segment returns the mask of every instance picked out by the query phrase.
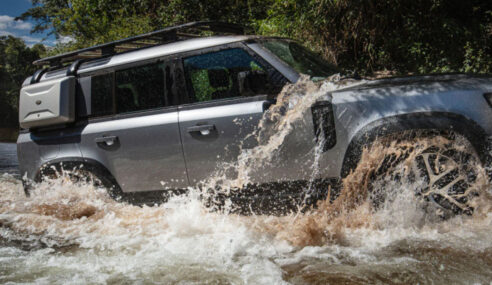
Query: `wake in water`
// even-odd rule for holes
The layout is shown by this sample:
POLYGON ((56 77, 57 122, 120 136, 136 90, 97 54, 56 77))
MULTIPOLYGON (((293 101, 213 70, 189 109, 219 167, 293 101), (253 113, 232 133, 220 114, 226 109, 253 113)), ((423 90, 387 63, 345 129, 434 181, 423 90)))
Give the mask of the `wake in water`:
MULTIPOLYGON (((332 283, 346 282, 359 283, 390 282, 394 283, 459 282, 486 282, 492 278, 492 218, 490 188, 480 165, 468 146, 459 139, 450 140, 448 135, 440 134, 424 139, 411 133, 397 141, 382 138, 364 150, 358 167, 344 180, 338 198, 321 201, 311 211, 294 213, 281 217, 264 215, 242 216, 212 210, 203 203, 203 195, 226 194, 241 190, 262 166, 275 160, 286 138, 311 105, 331 91, 355 82, 339 82, 336 77, 319 85, 303 78, 298 84, 287 86, 251 136, 257 143, 257 147, 242 150, 236 163, 224 166, 202 184, 207 187, 189 190, 188 195, 171 198, 168 202, 160 205, 140 207, 112 200, 104 189, 87 182, 74 183, 67 177, 42 182, 35 186, 30 197, 25 197, 20 181, 9 174, 0 176, 0 232, 4 245, 0 249, 0 282, 91 283, 132 283, 143 280, 154 283, 220 283, 231 284, 332 283), (468 155, 470 169, 475 173, 466 179, 470 190, 452 192, 456 199, 471 207, 468 212, 458 216, 451 215, 441 208, 429 209, 427 199, 439 199, 440 188, 434 184, 431 176, 421 174, 419 164, 424 156, 431 161, 442 160, 440 164, 431 162, 434 174, 444 173, 453 164, 444 160, 447 148, 454 148, 468 155), (219 189, 213 193, 202 189, 219 189), (436 147, 432 155, 427 153, 436 147)), ((317 169, 313 164, 311 171, 315 178, 317 169)))

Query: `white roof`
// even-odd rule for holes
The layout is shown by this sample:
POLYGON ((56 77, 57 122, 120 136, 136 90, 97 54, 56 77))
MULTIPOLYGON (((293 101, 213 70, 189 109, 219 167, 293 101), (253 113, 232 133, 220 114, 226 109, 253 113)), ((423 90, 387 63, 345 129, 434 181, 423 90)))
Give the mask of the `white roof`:
POLYGON ((113 55, 107 63, 103 65, 85 68, 82 67, 79 71, 80 74, 91 71, 103 68, 120 65, 127 63, 160 57, 199 49, 222 45, 245 40, 252 37, 250 36, 215 36, 213 37, 203 37, 174 42, 162 45, 128 52, 120 54, 113 55))

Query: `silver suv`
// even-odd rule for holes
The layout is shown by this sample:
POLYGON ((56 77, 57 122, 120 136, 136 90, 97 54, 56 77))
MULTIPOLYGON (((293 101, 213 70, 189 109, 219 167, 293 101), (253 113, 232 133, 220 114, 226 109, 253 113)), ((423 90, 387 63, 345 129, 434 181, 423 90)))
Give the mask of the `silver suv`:
MULTIPOLYGON (((277 95, 287 83, 295 83, 306 73, 312 81, 319 81, 338 73, 337 69, 294 41, 288 39, 244 35, 243 29, 235 25, 212 22, 195 22, 39 60, 33 63, 44 67, 24 82, 20 97, 20 124, 22 129, 17 142, 20 170, 26 181, 40 181, 47 176, 56 176, 65 168, 89 175, 108 188, 112 196, 136 202, 168 193, 180 192, 200 184, 225 164, 235 163, 242 148, 255 148, 257 140, 249 145, 249 135, 257 131, 260 120, 275 102, 277 95), (213 32, 220 35, 202 36, 213 32)), ((490 165, 489 145, 492 134, 492 78, 463 75, 441 75, 396 78, 368 81, 328 93, 315 102, 283 144, 282 153, 271 166, 264 165, 261 170, 244 188, 262 191, 238 191, 237 201, 264 207, 271 201, 286 203, 292 199, 305 202, 306 185, 317 184, 309 199, 314 200, 326 197, 328 189, 339 189, 340 181, 356 169, 364 149, 377 139, 412 132, 422 137, 443 136, 451 140, 464 136, 483 166, 490 165), (316 164, 317 172, 313 175, 312 164, 316 164), (317 145, 320 153, 314 155, 317 145)), ((466 188, 456 191, 456 179, 447 178, 440 187, 448 190, 426 196, 428 200, 455 212, 470 212, 466 188)), ((439 161, 432 164, 437 170, 427 174, 427 182, 438 176, 441 162, 435 155, 423 162, 426 166, 431 159, 439 161)), ((454 163, 459 171, 467 164, 458 158, 454 163)), ((26 195, 30 191, 26 182, 26 195)))

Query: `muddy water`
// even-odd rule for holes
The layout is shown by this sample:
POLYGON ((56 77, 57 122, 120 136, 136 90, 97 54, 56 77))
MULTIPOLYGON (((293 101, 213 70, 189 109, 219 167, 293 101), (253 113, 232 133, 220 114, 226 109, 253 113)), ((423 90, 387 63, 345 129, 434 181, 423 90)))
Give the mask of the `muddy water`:
MULTIPOLYGON (((151 207, 139 207, 113 201, 107 196, 106 191, 89 184, 75 184, 64 178, 37 184, 30 199, 24 196, 21 183, 15 173, 15 160, 5 159, 9 166, 0 177, 0 283, 83 284, 301 284, 490 284, 492 280, 492 213, 487 196, 492 189, 486 184, 480 185, 481 203, 476 203, 473 215, 456 216, 445 220, 432 218, 422 207, 422 201, 413 193, 424 183, 421 178, 392 180, 378 185, 393 196, 377 208, 370 202, 363 182, 367 174, 364 169, 354 172, 346 182, 339 200, 334 203, 322 202, 317 209, 306 213, 294 213, 283 217, 267 216, 241 216, 210 211, 202 204, 199 190, 191 189, 189 195, 172 198, 168 203, 151 207)), ((257 134, 261 145, 248 153, 243 152, 238 160, 236 175, 228 178, 220 171, 204 183, 232 186, 249 179, 252 165, 273 159, 269 156, 281 145, 293 121, 302 116, 302 109, 291 108, 284 116, 271 115, 277 129, 269 134, 257 134)), ((378 160, 375 148, 365 152, 365 167, 378 160)), ((14 146, 0 144, 1 157, 11 157, 15 150, 14 146)), ((288 106, 294 96, 288 96, 275 107, 288 106)), ((310 94, 318 94, 313 86, 307 86, 310 94)), ((413 146, 419 143, 409 141, 413 146)))

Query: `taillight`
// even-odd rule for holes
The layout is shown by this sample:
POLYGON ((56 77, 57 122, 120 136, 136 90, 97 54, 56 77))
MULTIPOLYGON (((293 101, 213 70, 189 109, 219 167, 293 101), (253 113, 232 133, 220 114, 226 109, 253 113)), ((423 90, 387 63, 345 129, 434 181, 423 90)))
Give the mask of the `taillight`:
POLYGON ((322 152, 326 151, 333 147, 336 143, 336 130, 334 120, 333 108, 331 103, 327 101, 319 101, 314 104, 311 108, 312 114, 313 119, 314 131, 316 138, 317 143, 322 143, 322 152))

